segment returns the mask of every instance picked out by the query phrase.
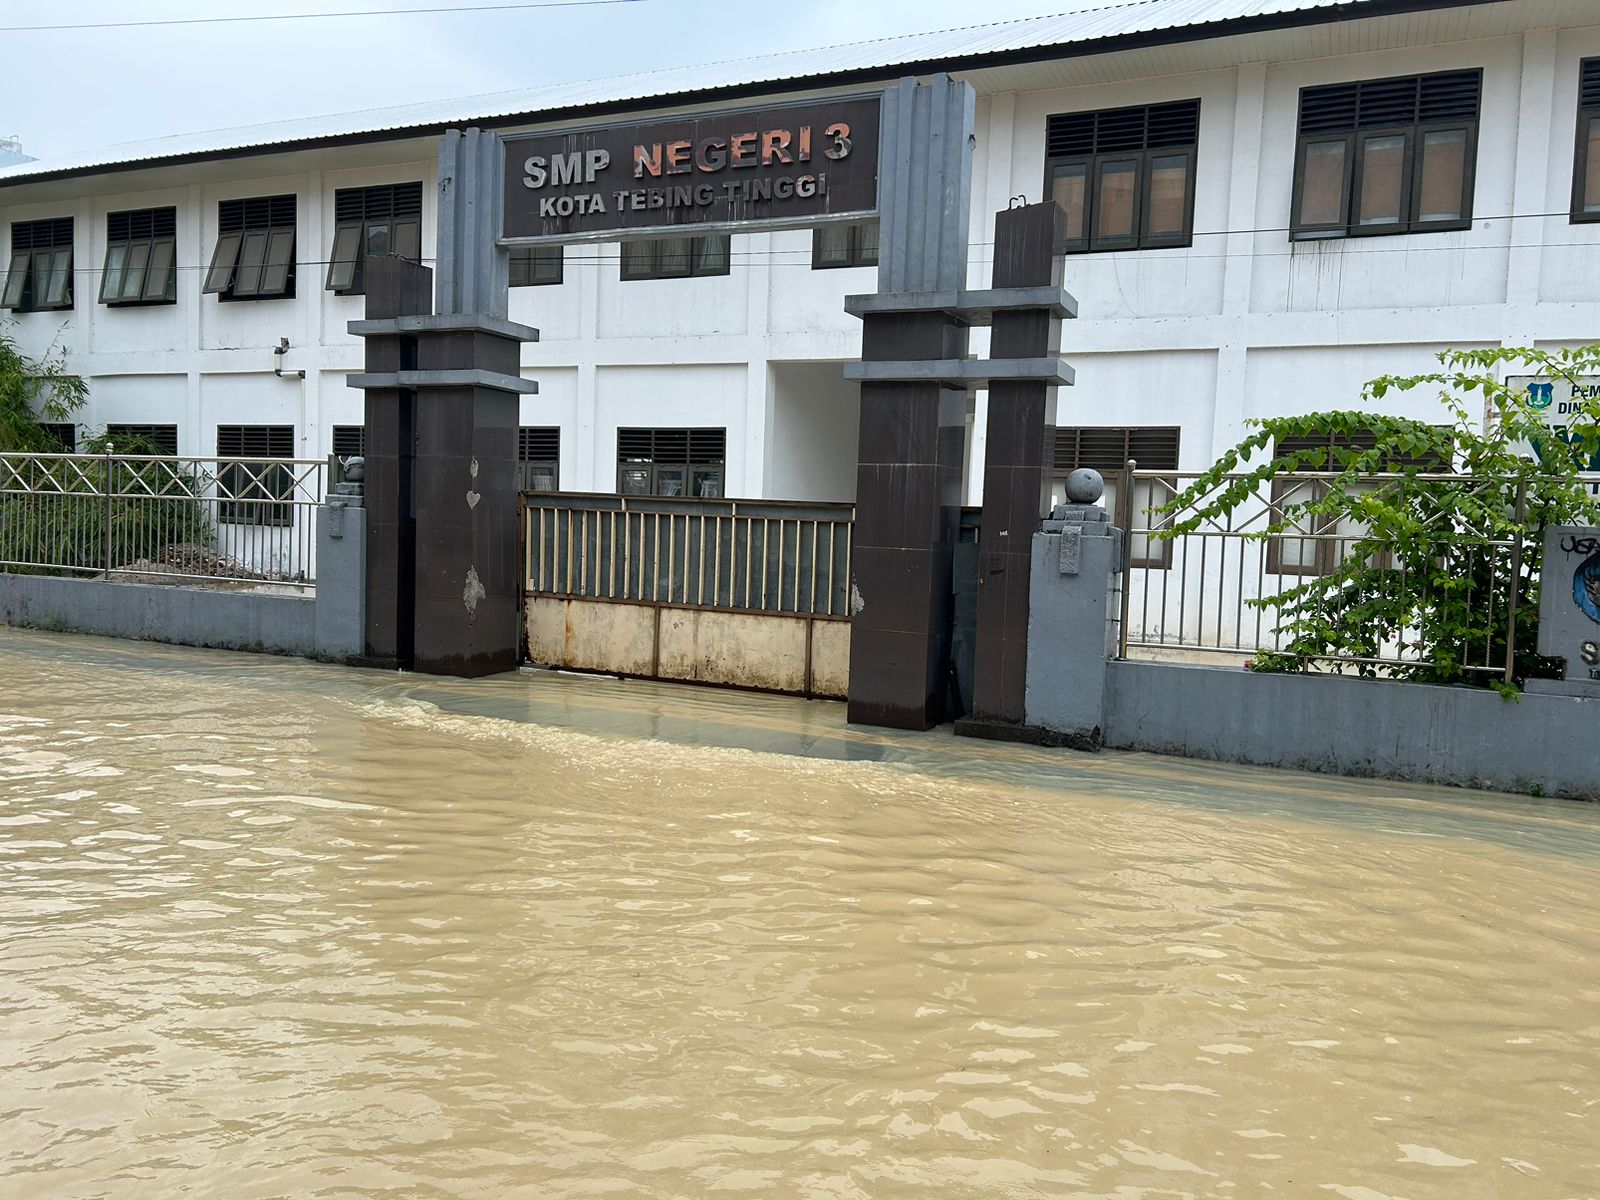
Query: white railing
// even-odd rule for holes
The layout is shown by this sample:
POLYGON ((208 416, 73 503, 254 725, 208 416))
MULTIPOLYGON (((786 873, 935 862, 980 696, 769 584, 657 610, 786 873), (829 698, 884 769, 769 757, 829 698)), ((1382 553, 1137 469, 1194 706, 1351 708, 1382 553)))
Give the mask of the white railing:
POLYGON ((0 453, 0 570, 95 576, 123 581, 249 586, 283 585, 303 590, 314 588, 316 508, 324 499, 329 463, 321 460, 98 454, 0 453))

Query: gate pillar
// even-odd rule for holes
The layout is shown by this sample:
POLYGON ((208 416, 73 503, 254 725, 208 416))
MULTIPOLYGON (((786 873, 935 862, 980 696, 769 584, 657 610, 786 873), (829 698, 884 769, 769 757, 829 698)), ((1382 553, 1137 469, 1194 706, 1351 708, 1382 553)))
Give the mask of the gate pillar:
POLYGON ((538 338, 537 330, 486 314, 432 313, 427 294, 433 272, 398 258, 369 258, 366 264, 368 318, 348 323, 351 332, 366 339, 367 371, 349 377, 349 385, 366 391, 369 555, 365 662, 435 674, 472 677, 511 670, 517 666, 519 603, 516 456, 519 395, 537 392, 537 384, 519 377, 520 343, 538 338))
MULTIPOLYGON (((1050 465, 1053 458, 1056 387, 1046 377, 994 379, 989 387, 979 554, 979 585, 972 721, 958 724, 958 733, 980 732, 970 726, 984 722, 1023 725, 1025 710, 1032 541, 1049 506, 1050 465)), ((1051 200, 998 213, 995 224, 993 290, 1025 300, 1028 288, 1059 297, 1063 279, 1067 215, 1051 200)), ((995 360, 1055 359, 1060 350, 1062 309, 1043 305, 995 311, 992 318, 991 357, 995 360)))

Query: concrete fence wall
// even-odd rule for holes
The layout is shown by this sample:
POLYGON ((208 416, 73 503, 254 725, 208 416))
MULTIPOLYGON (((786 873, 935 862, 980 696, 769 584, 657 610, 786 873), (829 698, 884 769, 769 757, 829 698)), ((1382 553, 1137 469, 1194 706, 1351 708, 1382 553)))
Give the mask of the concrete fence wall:
POLYGON ((260 588, 230 590, 228 586, 177 586, 37 575, 0 574, 0 623, 148 641, 344 661, 362 654, 364 631, 365 525, 361 509, 337 510, 320 508, 317 528, 319 579, 315 596, 279 594, 260 588))
POLYGON ((1345 676, 1265 674, 1243 670, 1136 661, 1108 662, 1103 734, 1105 746, 1205 759, 1595 800, 1600 800, 1600 700, 1530 693, 1513 702, 1486 688, 1434 686, 1345 676))

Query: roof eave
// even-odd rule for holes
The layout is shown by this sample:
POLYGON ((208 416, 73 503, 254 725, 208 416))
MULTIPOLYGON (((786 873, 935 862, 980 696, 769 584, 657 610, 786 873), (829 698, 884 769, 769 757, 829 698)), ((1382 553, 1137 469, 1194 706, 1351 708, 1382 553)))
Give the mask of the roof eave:
POLYGON ((1476 6, 1496 0, 1346 0, 1334 6, 1121 34, 1084 42, 1061 43, 834 71, 826 73, 703 88, 509 114, 280 141, 36 172, 14 177, 0 176, 0 188, 145 169, 154 166, 171 166, 441 135, 449 129, 469 125, 490 129, 549 122, 575 116, 594 117, 658 106, 665 101, 686 104, 767 96, 807 88, 819 88, 880 82, 886 85, 906 76, 1026 64, 1054 59, 1082 57, 1321 24, 1350 19, 1369 19, 1414 12, 1476 6))

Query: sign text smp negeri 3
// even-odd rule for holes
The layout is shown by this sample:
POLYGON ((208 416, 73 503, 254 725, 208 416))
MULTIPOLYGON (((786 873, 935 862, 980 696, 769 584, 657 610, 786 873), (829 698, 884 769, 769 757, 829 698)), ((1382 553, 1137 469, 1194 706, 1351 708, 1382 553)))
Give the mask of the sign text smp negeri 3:
POLYGON ((755 221, 789 222, 876 211, 879 105, 876 97, 812 103, 762 111, 715 114, 568 133, 506 138, 506 238, 560 238, 628 230, 755 221))

